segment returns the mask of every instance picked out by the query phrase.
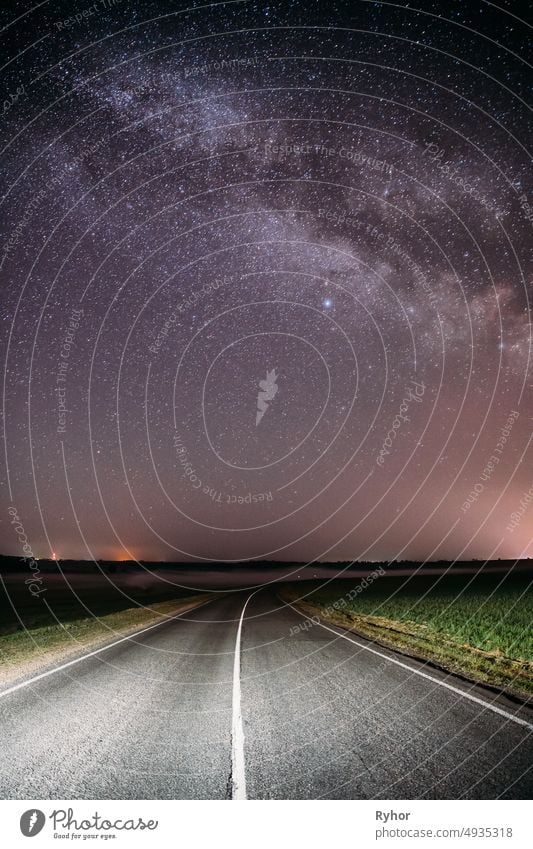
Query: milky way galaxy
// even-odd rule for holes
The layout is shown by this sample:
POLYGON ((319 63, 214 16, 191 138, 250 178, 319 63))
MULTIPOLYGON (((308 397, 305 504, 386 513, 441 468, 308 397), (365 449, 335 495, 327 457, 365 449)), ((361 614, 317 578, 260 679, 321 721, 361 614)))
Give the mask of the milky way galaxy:
POLYGON ((110 0, 51 2, 34 7, 22 1, 2 10, 6 49, 2 80, 3 211, 1 232, 4 480, 1 552, 20 553, 6 510, 14 504, 36 557, 168 560, 346 560, 512 558, 532 556, 533 468, 531 461, 531 189, 528 147, 528 28, 516 3, 419 2, 416 6, 376 2, 226 2, 189 8, 179 3, 110 0))

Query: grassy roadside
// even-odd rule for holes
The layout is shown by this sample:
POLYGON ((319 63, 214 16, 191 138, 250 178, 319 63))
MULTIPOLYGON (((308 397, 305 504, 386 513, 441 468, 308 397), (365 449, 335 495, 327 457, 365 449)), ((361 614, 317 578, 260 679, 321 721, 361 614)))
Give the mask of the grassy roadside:
POLYGON ((495 576, 453 576, 436 581, 431 577, 404 579, 385 576, 351 598, 349 594, 357 585, 358 581, 333 581, 325 587, 306 585, 288 585, 279 593, 283 599, 295 604, 307 617, 318 616, 325 622, 345 628, 388 647, 420 659, 429 660, 446 670, 498 689, 523 699, 533 696, 533 596, 527 593, 529 579, 519 578, 503 579, 495 576))
POLYGON ((161 622, 168 618, 195 608, 213 596, 209 594, 201 594, 139 607, 129 608, 93 618, 87 617, 61 623, 42 625, 0 636, 0 688, 4 688, 15 681, 36 674, 53 665, 70 660, 83 653, 132 633, 144 627, 161 622))

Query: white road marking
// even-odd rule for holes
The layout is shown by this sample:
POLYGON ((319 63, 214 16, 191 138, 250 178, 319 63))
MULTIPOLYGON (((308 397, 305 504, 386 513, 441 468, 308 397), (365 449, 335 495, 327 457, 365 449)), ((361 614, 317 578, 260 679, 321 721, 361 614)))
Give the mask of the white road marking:
POLYGON ((36 682, 99 654, 123 642, 131 639, 169 622, 178 619, 186 613, 196 609, 209 602, 202 602, 201 604, 183 611, 175 617, 168 617, 162 621, 138 631, 133 632, 122 638, 100 648, 92 651, 80 657, 53 668, 0 692, 0 698, 26 687, 36 682))
POLYGON ((243 607, 237 631, 234 658, 232 706, 232 744, 231 759, 232 763, 231 784, 231 799, 236 800, 247 799, 246 790, 245 759, 244 750, 244 736, 241 705, 241 683, 240 679, 241 667, 241 638, 243 621, 246 608, 250 600, 259 590, 255 590, 247 599, 243 607))
MULTIPOLYGON (((510 720, 533 731, 533 724, 528 722, 513 714, 491 703, 470 694, 458 688, 402 662, 359 642, 343 633, 321 623, 317 622, 319 626, 371 653, 409 671, 410 672, 441 686, 485 708, 505 717, 510 720)), ((283 602, 304 618, 309 618, 295 607, 288 602, 283 602)))

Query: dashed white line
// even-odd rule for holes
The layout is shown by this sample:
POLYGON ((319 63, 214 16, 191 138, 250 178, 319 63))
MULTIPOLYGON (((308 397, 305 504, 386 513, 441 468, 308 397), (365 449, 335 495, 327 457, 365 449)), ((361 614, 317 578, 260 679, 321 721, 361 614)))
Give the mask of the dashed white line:
MULTIPOLYGON (((411 666, 374 649, 318 621, 317 624, 321 627, 361 648, 366 651, 374 654, 404 669, 451 691, 469 700, 510 720, 533 731, 533 724, 522 719, 514 714, 475 696, 411 666)), ((304 614, 288 602, 283 602, 304 618, 304 614)))
POLYGON ((236 800, 247 799, 244 745, 244 735, 241 704, 241 683, 240 679, 241 669, 241 642, 242 628, 245 611, 250 599, 260 590, 255 590, 247 599, 243 607, 237 631, 234 658, 232 704, 232 738, 231 761, 232 765, 231 778, 231 799, 236 800))

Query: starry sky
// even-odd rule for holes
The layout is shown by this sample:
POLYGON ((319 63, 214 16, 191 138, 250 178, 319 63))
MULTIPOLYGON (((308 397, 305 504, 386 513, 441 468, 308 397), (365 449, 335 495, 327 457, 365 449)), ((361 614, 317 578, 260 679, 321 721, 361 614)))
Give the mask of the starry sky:
POLYGON ((2 285, 3 472, 0 552, 21 553, 7 509, 15 507, 35 556, 197 561, 451 559, 532 557, 533 498, 531 363, 531 234, 533 207, 528 148, 528 28, 520 3, 458 2, 233 2, 206 4, 127 0, 3 4, 2 207, 0 254, 2 285))

